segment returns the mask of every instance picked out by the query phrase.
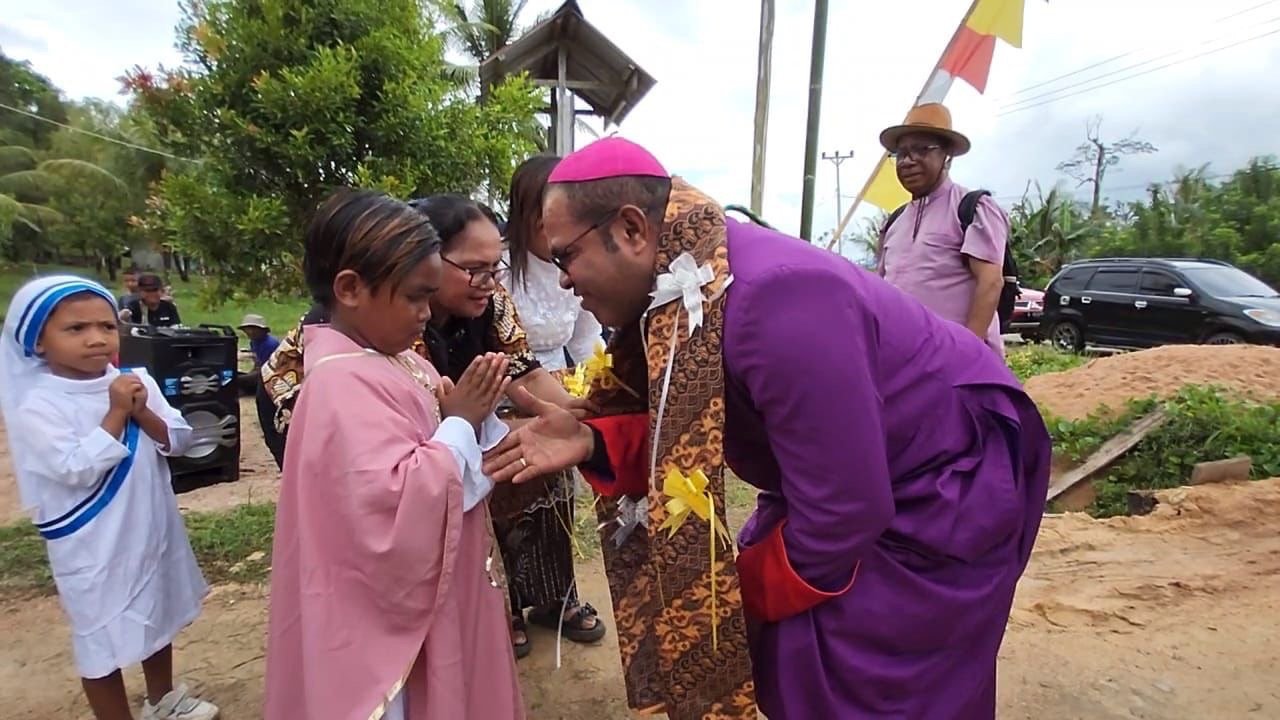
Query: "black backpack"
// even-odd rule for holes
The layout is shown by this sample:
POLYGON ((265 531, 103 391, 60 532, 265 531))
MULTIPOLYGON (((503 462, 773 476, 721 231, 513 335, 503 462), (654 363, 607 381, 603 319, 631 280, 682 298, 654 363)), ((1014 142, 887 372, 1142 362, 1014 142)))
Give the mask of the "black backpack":
MULTIPOLYGON (((1009 238, 1007 237, 1002 270, 1004 281, 997 309, 1001 332, 1005 330, 1011 318, 1016 300, 1020 290, 1018 279, 1019 274, 1009 238)), ((991 192, 984 190, 975 190, 966 193, 959 204, 957 214, 962 233, 966 231, 975 219, 977 205, 983 196, 989 196, 991 192)), ((904 205, 894 210, 888 217, 880 231, 880 246, 877 254, 882 256, 884 249, 883 243, 885 234, 894 221, 898 219, 908 206, 904 205)), ((883 257, 877 257, 878 262, 883 257)))

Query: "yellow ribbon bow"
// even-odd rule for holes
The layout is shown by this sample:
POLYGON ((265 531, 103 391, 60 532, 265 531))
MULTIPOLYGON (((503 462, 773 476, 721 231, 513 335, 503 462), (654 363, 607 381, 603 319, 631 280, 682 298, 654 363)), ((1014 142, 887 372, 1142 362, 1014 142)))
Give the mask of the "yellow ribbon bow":
POLYGON ((663 485, 663 493, 669 497, 665 504, 668 515, 661 527, 667 529, 671 538, 691 513, 709 522, 711 602, 713 651, 718 649, 718 615, 716 597, 716 542, 727 546, 730 540, 728 531, 716 516, 714 497, 708 488, 709 480, 703 471, 698 469, 686 475, 677 468, 668 468, 663 485))
POLYGON ((576 398, 581 398, 586 397, 590 389, 590 380, 587 374, 587 369, 584 364, 579 364, 572 373, 565 374, 562 378, 562 383, 569 394, 576 398))

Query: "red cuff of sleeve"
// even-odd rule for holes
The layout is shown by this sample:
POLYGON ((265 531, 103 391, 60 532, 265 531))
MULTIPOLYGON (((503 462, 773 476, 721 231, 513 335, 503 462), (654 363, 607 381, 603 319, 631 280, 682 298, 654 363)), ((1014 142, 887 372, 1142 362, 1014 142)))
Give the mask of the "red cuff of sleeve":
POLYGON ((649 417, 645 412, 588 419, 584 422, 599 432, 604 441, 606 451, 613 477, 605 477, 580 466, 584 478, 598 494, 608 497, 647 495, 649 488, 647 451, 648 445, 649 417))
POLYGON ((757 543, 740 551, 736 563, 740 579, 745 613, 754 619, 769 622, 777 622, 799 614, 848 591, 856 578, 858 567, 856 563, 849 584, 838 592, 824 592, 813 587, 797 574, 791 565, 786 553, 782 530, 786 523, 785 518, 757 543))

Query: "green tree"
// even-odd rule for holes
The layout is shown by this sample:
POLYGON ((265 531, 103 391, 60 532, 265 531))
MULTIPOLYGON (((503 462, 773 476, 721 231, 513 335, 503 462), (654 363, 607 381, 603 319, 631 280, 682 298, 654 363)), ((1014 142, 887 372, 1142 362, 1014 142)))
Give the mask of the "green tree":
POLYGON ((449 76, 443 54, 445 41, 415 0, 188 0, 178 38, 187 66, 177 71, 134 69, 123 78, 165 144, 178 154, 201 160, 166 174, 152 203, 150 223, 179 249, 195 253, 212 273, 215 298, 236 291, 282 295, 299 292, 301 233, 317 202, 336 186, 353 185, 379 188, 400 196, 448 190, 484 196, 490 188, 505 187, 517 162, 535 149, 524 131, 539 107, 535 91, 523 78, 510 79, 476 104, 464 85, 449 76))
POLYGON ((1028 192, 1009 210, 1010 240, 1024 286, 1043 288, 1062 266, 1078 258, 1085 252, 1088 242, 1099 234, 1101 227, 1100 221, 1090 218, 1089 209, 1076 202, 1058 187, 1051 188, 1046 195, 1037 182, 1035 198, 1028 192))
MULTIPOLYGON (((29 62, 13 59, 0 50, 0 103, 57 122, 67 122, 66 109, 58 89, 45 77, 35 72, 29 62)), ((56 126, 19 113, 6 111, 0 113, 0 145, 16 145, 34 149, 47 149, 50 136, 56 131, 56 126)))

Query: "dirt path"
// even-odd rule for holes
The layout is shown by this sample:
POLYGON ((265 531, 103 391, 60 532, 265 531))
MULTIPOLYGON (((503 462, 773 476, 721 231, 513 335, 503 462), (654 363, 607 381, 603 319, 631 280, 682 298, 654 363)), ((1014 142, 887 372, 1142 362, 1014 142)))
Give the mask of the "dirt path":
MULTIPOLYGON (((1234 486, 1214 486, 1168 491, 1154 516, 1098 521, 1076 515, 1046 518, 1032 563, 1019 591, 1000 663, 1000 717, 1051 720, 1142 718, 1173 720, 1280 718, 1280 571, 1280 536, 1274 525, 1280 511, 1279 479, 1234 486)), ((258 717, 261 699, 266 596, 262 588, 226 586, 214 590, 199 621, 179 638, 178 670, 221 705, 228 720, 258 717)), ((6 719, 88 718, 68 656, 66 632, 55 598, 0 604, 0 697, 4 697, 6 719)), ((535 630, 533 655, 519 664, 531 718, 538 720, 613 720, 627 717, 613 634, 599 647, 564 646, 562 668, 554 669, 554 637, 535 630)), ((596 603, 609 622, 604 579, 597 560, 579 565, 583 597, 596 603)), ((142 683, 136 673, 128 679, 136 694, 142 683)))

